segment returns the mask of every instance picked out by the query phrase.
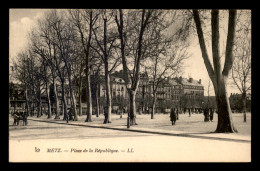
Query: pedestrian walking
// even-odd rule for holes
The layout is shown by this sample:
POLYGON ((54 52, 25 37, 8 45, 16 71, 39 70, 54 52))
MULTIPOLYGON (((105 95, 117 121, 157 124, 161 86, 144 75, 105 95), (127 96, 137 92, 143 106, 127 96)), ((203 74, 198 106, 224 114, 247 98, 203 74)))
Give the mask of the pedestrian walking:
POLYGON ((177 107, 176 112, 176 117, 178 121, 179 119, 179 111, 177 107))
POLYGON ((189 113, 189 117, 191 117, 191 109, 189 107, 188 111, 189 113))
POLYGON ((206 107, 204 110, 204 122, 208 122, 209 120, 209 109, 206 107))
POLYGON ((177 118, 175 108, 171 108, 170 119, 172 123, 172 125, 176 125, 175 124, 177 118))
POLYGON ((210 108, 210 120, 212 123, 214 114, 214 109, 212 108, 210 108))
POLYGON ((69 108, 68 115, 69 119, 68 117, 68 120, 73 120, 73 116, 72 112, 73 112, 72 108, 69 108))

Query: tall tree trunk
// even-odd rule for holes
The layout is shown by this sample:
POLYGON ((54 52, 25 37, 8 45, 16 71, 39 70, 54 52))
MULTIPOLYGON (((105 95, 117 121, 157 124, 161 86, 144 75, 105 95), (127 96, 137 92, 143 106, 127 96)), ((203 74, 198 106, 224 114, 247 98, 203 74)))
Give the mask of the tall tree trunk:
MULTIPOLYGON (((60 109, 61 110, 60 112, 59 115, 61 115, 64 116, 64 103, 63 100, 61 100, 61 108, 60 109)), ((61 98, 62 99, 62 98, 61 98)))
POLYGON ((243 108, 244 118, 244 122, 248 121, 247 120, 246 115, 246 92, 247 91, 243 90, 242 95, 243 108))
POLYGON ((106 92, 106 99, 107 115, 105 117, 104 124, 109 123, 111 123, 111 108, 112 110, 111 105, 112 107, 111 100, 111 95, 110 80, 110 76, 108 72, 108 65, 106 62, 105 67, 105 76, 106 92))
POLYGON ((212 50, 214 70, 210 62, 204 38, 198 11, 193 9, 193 14, 200 46, 205 65, 214 87, 215 92, 218 111, 218 123, 217 128, 215 132, 237 132, 237 131, 233 124, 232 117, 232 113, 230 107, 229 101, 226 90, 226 79, 228 78, 228 74, 232 66, 233 61, 232 52, 233 45, 234 39, 235 30, 236 10, 229 10, 229 16, 228 31, 226 47, 225 63, 223 71, 221 69, 221 65, 219 51, 219 10, 212 10, 211 16, 212 38, 212 50))
POLYGON ((37 105, 38 110, 37 113, 37 117, 41 117, 41 92, 39 91, 38 99, 39 97, 38 101, 39 99, 38 103, 38 107, 37 105))
POLYGON ((100 113, 99 107, 100 107, 99 103, 99 99, 100 93, 99 94, 100 90, 99 84, 96 84, 97 87, 96 92, 96 117, 99 117, 100 113))
MULTIPOLYGON (((76 101, 72 85, 71 76, 70 71, 68 71, 69 89, 70 87, 71 101, 72 103, 71 104, 73 111, 74 119, 72 120, 77 121, 78 119, 77 114, 76 101)), ((66 69, 68 70, 68 68, 66 69)))
POLYGON ((130 125, 137 125, 136 120, 136 105, 135 103, 136 91, 130 90, 129 91, 130 107, 130 112, 129 110, 130 114, 130 125))
POLYGON ((82 94, 81 87, 82 87, 81 84, 83 83, 80 83, 79 90, 79 96, 78 94, 79 102, 79 116, 82 116, 82 102, 81 97, 82 99, 82 95, 81 92, 82 94))
POLYGON ((49 87, 47 81, 46 84, 46 90, 47 98, 48 112, 48 117, 46 118, 51 118, 51 105, 49 93, 49 87))
POLYGON ((43 112, 42 107, 41 92, 40 91, 40 98, 39 99, 40 103, 39 101, 40 113, 40 118, 43 114, 41 113, 43 112))
MULTIPOLYGON (((91 92, 90 79, 90 75, 88 71, 86 74, 87 75, 86 86, 86 94, 87 92, 86 96, 87 100, 86 98, 87 102, 87 111, 86 115, 87 113, 87 117, 85 121, 86 122, 92 122, 92 97, 91 92)), ((88 68, 87 70, 89 70, 88 68)))
POLYGON ((67 106, 66 97, 65 93, 65 89, 64 80, 61 80, 62 92, 62 99, 64 110, 64 116, 63 120, 67 120, 68 123, 69 117, 68 119, 67 106))
POLYGON ((218 121, 217 128, 215 132, 223 133, 224 132, 237 132, 236 128, 234 127, 231 113, 232 113, 229 102, 228 96, 226 90, 225 79, 228 79, 222 77, 222 79, 219 79, 217 88, 217 92, 215 92, 216 96, 218 113, 218 121))
POLYGON ((153 94, 152 106, 151 119, 154 119, 155 110, 156 102, 156 93, 153 94))
POLYGON ((85 121, 86 122, 92 122, 92 99, 90 83, 90 72, 89 57, 89 53, 91 42, 92 34, 93 20, 92 16, 94 11, 90 10, 89 20, 90 20, 89 24, 89 28, 87 46, 86 45, 85 47, 84 38, 82 31, 79 29, 80 30, 81 40, 83 47, 83 48, 85 55, 85 62, 86 67, 85 71, 86 79, 86 94, 87 106, 87 110, 86 115, 87 113, 87 117, 85 121))
POLYGON ((58 90, 55 78, 53 78, 53 87, 55 100, 56 110, 56 115, 54 119, 60 119, 60 114, 59 105, 58 90))
POLYGON ((72 98, 73 104, 74 114, 73 112, 74 116, 73 120, 76 121, 78 120, 78 116, 77 112, 76 101, 74 91, 70 92, 72 93, 72 98))
POLYGON ((31 104, 32 108, 31 106, 31 116, 34 116, 34 102, 32 100, 31 104))
MULTIPOLYGON (((220 51, 219 44, 219 11, 217 10, 212 10, 212 17, 211 21, 212 29, 212 51, 214 68, 215 80, 217 84, 213 85, 216 86, 217 92, 216 100, 217 100, 219 114, 218 112, 218 123, 217 127, 216 132, 237 132, 237 131, 233 124, 232 117, 232 113, 230 107, 229 101, 226 89, 226 81, 228 78, 227 74, 226 76, 220 71, 222 71, 219 52, 220 51)), ((227 43, 227 47, 231 48, 233 45, 228 42, 227 43)), ((223 72, 228 67, 224 66, 224 68, 223 72)), ((227 56, 226 54, 226 59, 225 64, 227 61, 227 56)), ((227 51, 226 49, 226 53, 228 53, 227 51)))
POLYGON ((26 117, 25 115, 26 119, 29 114, 29 109, 28 96, 28 92, 27 85, 25 85, 25 93, 26 107, 26 117))

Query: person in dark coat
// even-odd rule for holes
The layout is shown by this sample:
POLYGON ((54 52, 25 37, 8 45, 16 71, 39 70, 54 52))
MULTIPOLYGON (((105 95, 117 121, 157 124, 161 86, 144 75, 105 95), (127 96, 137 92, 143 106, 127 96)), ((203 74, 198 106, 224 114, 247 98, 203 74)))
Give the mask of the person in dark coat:
POLYGON ((19 118, 20 116, 18 111, 14 111, 14 120, 13 125, 18 125, 19 123, 19 118))
POLYGON ((179 111, 177 107, 176 112, 176 119, 179 120, 179 111))
POLYGON ((172 123, 172 125, 176 125, 175 124, 177 117, 176 113, 175 108, 172 108, 171 111, 170 115, 170 119, 172 123))
POLYGON ((210 118, 210 108, 208 108, 207 111, 207 122, 209 122, 210 118))
POLYGON ((204 110, 204 122, 208 122, 209 120, 209 109, 206 107, 204 110))
POLYGON ((210 119, 211 123, 213 120, 214 113, 214 109, 212 108, 210 108, 210 117, 209 115, 210 119))
POLYGON ((188 111, 189 113, 189 117, 191 117, 191 109, 189 107, 188 111))
POLYGON ((69 120, 73 120, 73 113, 72 115, 73 111, 72 108, 69 108, 68 115, 69 119, 68 117, 69 120))

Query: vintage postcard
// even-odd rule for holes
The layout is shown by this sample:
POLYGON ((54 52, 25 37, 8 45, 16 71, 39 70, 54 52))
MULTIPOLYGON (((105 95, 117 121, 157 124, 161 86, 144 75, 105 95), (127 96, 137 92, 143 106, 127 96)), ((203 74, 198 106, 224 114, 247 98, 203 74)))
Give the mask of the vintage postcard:
POLYGON ((10 8, 9 14, 9 163, 32 162, 130 162, 134 163, 145 162, 251 162, 251 10, 231 9, 223 10, 175 9, 22 9, 10 8))

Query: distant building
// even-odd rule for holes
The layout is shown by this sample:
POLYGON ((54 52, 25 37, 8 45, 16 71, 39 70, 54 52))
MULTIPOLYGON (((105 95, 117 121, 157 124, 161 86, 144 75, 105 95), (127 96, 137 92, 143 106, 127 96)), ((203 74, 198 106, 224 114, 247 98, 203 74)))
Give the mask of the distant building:
MULTIPOLYGON (((204 99, 204 88, 202 84, 201 85, 201 80, 197 81, 192 79, 193 78, 188 79, 180 77, 179 78, 168 78, 159 83, 157 90, 156 99, 156 112, 169 112, 171 107, 182 108, 184 107, 189 108, 201 108, 202 102, 204 99)), ((112 105, 112 109, 115 110, 119 109, 123 107, 128 107, 129 103, 128 94, 123 78, 123 74, 122 70, 114 73, 110 75, 111 79, 111 89, 112 105)), ((153 95, 152 90, 152 83, 151 79, 149 79, 148 75, 145 71, 144 73, 140 74, 140 79, 138 88, 136 94, 136 106, 137 112, 149 112, 151 111, 153 95)), ((106 90, 105 87, 104 76, 100 76, 101 80, 100 85, 100 99, 105 103, 106 90)))
POLYGON ((201 83, 201 79, 199 80, 195 80, 192 78, 187 79, 185 78, 180 77, 178 78, 176 77, 175 79, 178 83, 182 85, 183 90, 182 95, 182 102, 183 107, 190 108, 200 108, 204 99, 204 87, 201 83))
MULTIPOLYGON (((112 75, 110 77, 111 99, 112 97, 112 112, 117 111, 117 110, 122 108, 125 100, 128 96, 124 81, 122 78, 116 77, 112 75)), ((100 90, 100 96, 101 104, 103 107, 106 103, 106 88, 105 81, 104 77, 100 77, 103 78, 100 82, 100 87, 99 92, 100 90)), ((102 106, 101 108, 103 108, 102 106)))

